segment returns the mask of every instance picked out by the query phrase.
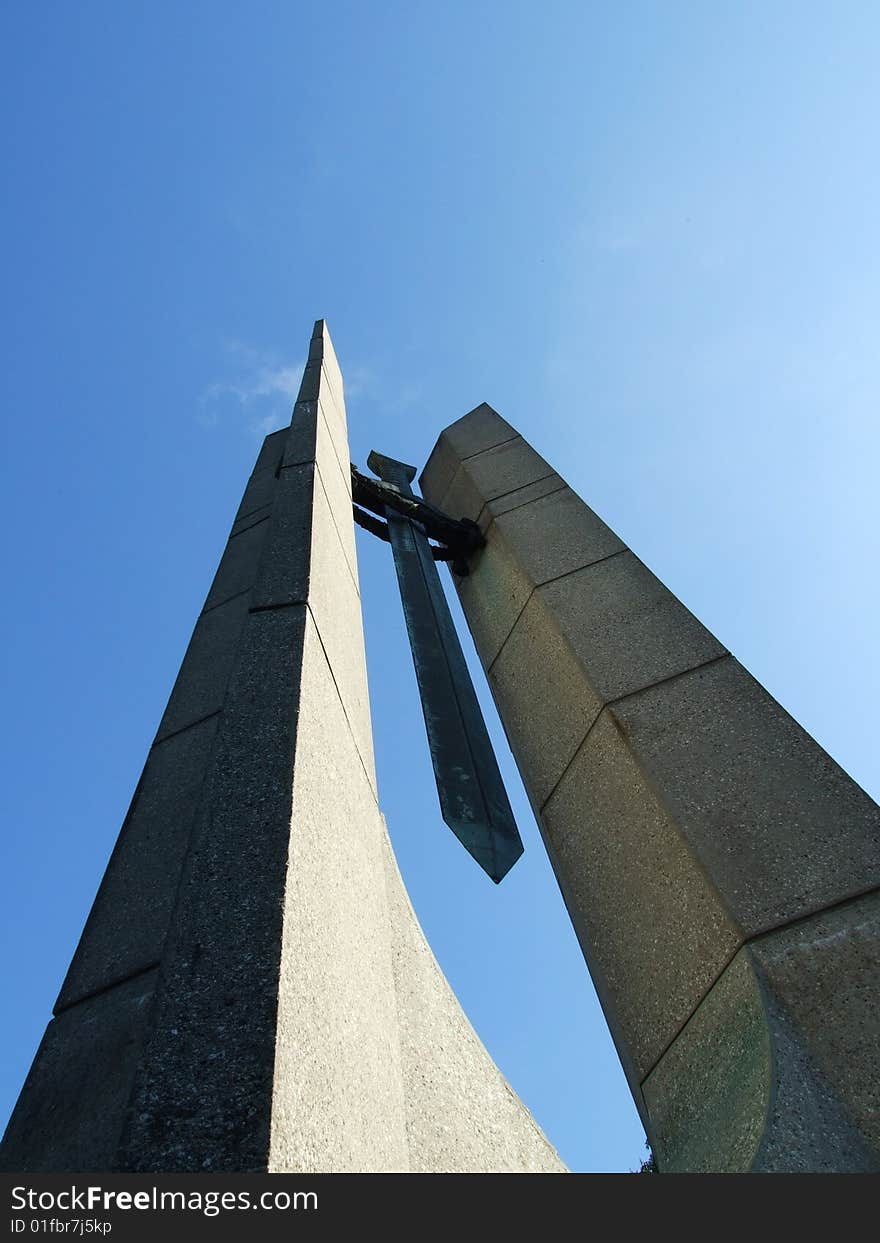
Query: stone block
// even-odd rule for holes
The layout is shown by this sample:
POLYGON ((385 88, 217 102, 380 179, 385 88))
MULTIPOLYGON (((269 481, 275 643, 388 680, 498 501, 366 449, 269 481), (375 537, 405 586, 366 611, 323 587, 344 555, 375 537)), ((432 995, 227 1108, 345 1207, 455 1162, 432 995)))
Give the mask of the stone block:
POLYGON ((249 599, 247 593, 232 598, 200 616, 189 644, 156 737, 158 741, 218 711, 222 707, 239 637, 247 615, 249 599))
POLYGON ((263 442, 252 473, 253 476, 265 470, 273 472, 277 469, 281 462, 290 428, 286 426, 266 436, 263 442))
POLYGON ((506 544, 526 580, 536 587, 621 551, 625 547, 617 536, 574 492, 567 488, 538 498, 528 504, 521 504, 496 518, 492 529, 506 544))
POLYGON ((533 593, 489 670, 488 680, 511 749, 537 815, 604 705, 591 687, 569 641, 546 610, 538 592, 533 593))
MULTIPOLYGON (((725 649, 630 551, 625 550, 536 588, 490 669, 489 679, 521 772, 541 807, 604 704, 725 654, 725 649)), ((543 573, 544 567, 536 563, 532 572, 543 573)))
POLYGON ((155 969, 83 1001, 55 1018, 48 1026, 4 1136, 2 1169, 11 1173, 50 1173, 111 1171, 149 1018, 157 973, 155 969))
POLYGON ((316 359, 308 362, 305 366, 298 393, 296 405, 308 402, 318 401, 322 384, 322 367, 320 362, 316 359))
POLYGON ((216 715, 177 734, 152 749, 60 993, 56 1012, 159 961, 179 884, 179 878, 210 757, 218 720, 216 715))
POLYGON ((662 800, 662 793, 647 780, 635 752, 611 709, 604 709, 543 809, 542 820, 563 894, 634 1092, 740 944, 741 935, 662 800))
POLYGON ((432 488, 424 493, 431 502, 454 517, 477 520, 485 503, 535 483, 554 474, 552 467, 518 436, 465 460, 442 496, 436 496, 432 488))
POLYGON ((332 407, 324 390, 319 401, 300 403, 295 407, 291 433, 285 451, 282 466, 302 465, 316 460, 328 465, 331 454, 335 460, 351 500, 351 479, 345 423, 332 413, 332 407), (333 422, 332 428, 328 420, 328 408, 333 422))
MULTIPOLYGON (((477 522, 485 535, 495 518, 526 505, 547 495, 568 490, 564 480, 558 474, 554 473, 546 477, 485 503, 480 511, 477 522)), ((467 505, 467 509, 471 510, 475 506, 467 505)))
POLYGON ((163 953, 161 986, 157 992, 151 1036, 138 1074, 129 1121, 121 1143, 121 1168, 133 1171, 265 1171, 269 1148, 278 986, 291 816, 292 788, 307 605, 251 614, 243 631, 163 953), (200 1051, 194 1074, 194 1043, 200 1051))
POLYGON ((318 486, 315 490, 311 550, 311 573, 309 591, 309 605, 335 678, 346 714, 371 786, 375 791, 376 785, 366 664, 362 636, 362 618, 360 598, 355 584, 348 572, 343 548, 322 488, 318 486))
POLYGON ((878 1018, 873 1000, 878 968, 878 898, 875 894, 759 938, 740 949, 643 1085, 660 1172, 877 1172, 880 1167, 880 1140, 876 1094, 878 1018))
POLYGON ((332 521, 343 552, 348 572, 355 589, 359 593, 359 584, 357 558, 352 513, 352 500, 341 475, 332 448, 328 447, 321 455, 317 471, 317 483, 322 490, 330 511, 332 521))
POLYGON ((874 892, 751 941, 748 950, 765 990, 778 998, 820 1074, 831 1085, 839 1102, 873 1150, 875 1162, 880 1162, 880 1008, 877 1004, 877 983, 880 978, 880 894, 874 892))
POLYGON ((468 463, 464 463, 457 471, 443 497, 441 508, 451 517, 476 521, 485 534, 497 514, 506 512, 530 501, 565 487, 561 477, 554 472, 486 502, 468 470, 468 463))
POLYGON ((344 407, 340 407, 333 398, 327 386, 323 386, 319 406, 321 415, 330 434, 330 438, 334 448, 340 468, 350 482, 350 468, 351 464, 348 443, 347 422, 344 407))
POLYGON ((244 527, 238 534, 230 536, 205 602, 204 611, 217 607, 236 594, 250 590, 256 579, 261 550, 269 528, 269 521, 257 521, 244 527))
POLYGON ((233 524, 229 537, 231 539, 261 522, 265 522, 271 515, 273 505, 269 504, 263 508, 257 510, 233 524))
POLYGON ((487 403, 483 403, 444 430, 420 476, 420 484, 423 494, 431 499, 441 496, 446 492, 462 460, 517 437, 516 431, 495 411, 487 403))
POLYGON ((320 418, 318 399, 304 401, 298 401, 294 407, 289 435, 286 443, 280 468, 311 463, 315 460, 317 448, 317 429, 320 418))
POLYGON ((730 657, 631 696, 608 709, 649 784, 658 792, 693 855, 712 880, 722 900, 747 938, 880 885, 880 809, 737 661, 730 657))
POLYGON ((491 666, 506 640, 533 590, 533 586, 523 575, 500 533, 488 541, 488 546, 472 556, 469 561, 470 574, 466 577, 455 579, 456 588, 478 653, 485 668, 491 666))
MULTIPOLYGON (((316 467, 313 462, 298 466, 284 467, 279 477, 269 531, 262 548, 261 557, 250 602, 252 608, 268 608, 307 601, 311 554, 313 494, 323 496, 323 490, 315 484, 316 467)), ((329 510, 325 499, 324 504, 329 520, 329 510)))
POLYGON ((276 481, 276 474, 275 469, 266 469, 253 474, 250 478, 247 485, 233 523, 233 529, 257 511, 270 507, 273 499, 276 481))
POLYGON ((746 952, 741 951, 724 971, 644 1084, 643 1093, 653 1137, 655 1156, 661 1172, 741 1172, 750 1170, 765 1130, 773 1077, 773 1057, 764 1004, 746 952))
POLYGON ((487 532, 487 546, 471 559, 469 576, 455 580, 459 594, 478 651, 485 667, 491 666, 531 593, 535 587, 616 553, 624 547, 616 535, 568 488, 537 498, 497 516, 487 532))

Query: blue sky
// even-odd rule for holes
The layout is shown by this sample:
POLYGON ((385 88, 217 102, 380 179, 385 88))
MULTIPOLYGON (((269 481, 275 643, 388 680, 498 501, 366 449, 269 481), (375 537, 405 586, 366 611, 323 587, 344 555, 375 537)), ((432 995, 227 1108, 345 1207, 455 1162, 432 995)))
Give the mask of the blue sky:
MULTIPOLYGON (((880 349, 879 11, 874 3, 484 2, 458 3, 22 3, 3 6, 0 87, 4 95, 2 226, 5 553, 2 940, 6 1019, 0 1046, 0 1114, 10 1110, 38 1042, 144 760, 262 434, 284 424, 314 318, 326 316, 346 376, 353 457, 363 465, 371 447, 421 466, 442 427, 485 399, 507 417, 872 796, 880 794, 874 723, 880 687, 876 641, 880 349)), ((494 732, 528 852, 499 889, 487 882, 440 822, 388 550, 358 533, 381 797, 412 898, 441 963, 489 1048, 572 1169, 628 1170, 641 1161, 643 1137, 500 730, 494 732)))

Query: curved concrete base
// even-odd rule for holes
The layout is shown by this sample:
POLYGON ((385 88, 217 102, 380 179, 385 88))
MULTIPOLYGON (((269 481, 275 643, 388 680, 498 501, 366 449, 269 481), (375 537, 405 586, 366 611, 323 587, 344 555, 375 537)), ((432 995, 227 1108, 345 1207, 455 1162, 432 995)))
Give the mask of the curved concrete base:
POLYGON ((736 955, 642 1086, 655 1141, 655 1155, 661 1172, 877 1172, 880 1168, 880 1107, 873 1070, 880 1038, 880 1020, 873 996, 880 973, 880 899, 876 893, 750 942, 736 955))

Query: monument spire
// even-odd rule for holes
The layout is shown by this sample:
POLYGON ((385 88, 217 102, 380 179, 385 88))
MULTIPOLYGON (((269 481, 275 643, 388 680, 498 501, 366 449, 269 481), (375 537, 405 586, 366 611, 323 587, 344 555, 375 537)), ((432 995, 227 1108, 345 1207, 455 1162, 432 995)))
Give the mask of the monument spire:
POLYGON ((426 943, 403 887, 378 802, 364 651, 342 376, 326 325, 317 321, 291 425, 265 438, 126 818, 49 1023, 3 1140, 2 1168, 18 1171, 321 1172, 348 1171, 557 1171, 564 1167, 524 1106, 510 1090, 463 1014, 426 943))

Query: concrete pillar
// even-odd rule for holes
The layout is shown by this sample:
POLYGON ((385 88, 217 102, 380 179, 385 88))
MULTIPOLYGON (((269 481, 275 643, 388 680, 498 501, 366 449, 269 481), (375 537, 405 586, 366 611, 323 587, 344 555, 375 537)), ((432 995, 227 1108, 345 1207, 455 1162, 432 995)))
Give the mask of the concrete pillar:
POLYGON ((559 1158, 501 1076, 462 1013, 424 939, 403 888, 377 800, 350 491, 349 456, 341 374, 325 325, 317 322, 291 427, 265 438, 126 820, 44 1037, 3 1141, 2 1168, 20 1171, 214 1171, 257 1172, 562 1170, 559 1158))
POLYGON ((488 541, 456 588, 610 1027, 661 1171, 876 1170, 880 1165, 880 840, 880 810, 513 429, 484 404, 442 432, 420 480, 425 497, 451 515, 479 521, 488 541))

